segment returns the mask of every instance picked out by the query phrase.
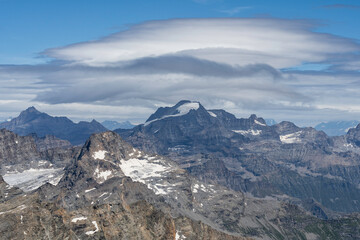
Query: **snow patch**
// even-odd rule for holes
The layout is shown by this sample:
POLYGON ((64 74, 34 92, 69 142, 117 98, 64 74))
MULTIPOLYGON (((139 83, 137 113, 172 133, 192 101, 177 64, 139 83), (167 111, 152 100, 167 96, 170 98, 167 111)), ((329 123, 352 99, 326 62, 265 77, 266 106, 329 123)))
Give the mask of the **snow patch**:
POLYGON ((112 171, 111 170, 101 171, 100 171, 98 167, 97 167, 94 172, 94 174, 93 174, 100 184, 107 180, 112 174, 112 171))
POLYGON ((19 211, 21 211, 26 208, 26 205, 21 205, 19 206, 14 209, 9 210, 4 212, 0 212, 0 216, 1 215, 8 213, 11 213, 19 211))
POLYGON ((188 113, 192 110, 197 110, 200 106, 198 102, 189 102, 191 103, 186 103, 178 107, 177 109, 179 112, 179 114, 184 115, 188 113))
POLYGON ((93 189, 89 189, 85 190, 85 193, 91 192, 92 191, 96 189, 97 188, 91 188, 93 189))
POLYGON ((94 152, 92 156, 94 159, 98 159, 103 160, 105 159, 105 155, 107 152, 108 151, 100 150, 95 152, 94 152))
POLYGON ((92 223, 96 229, 93 231, 88 231, 84 234, 88 235, 92 235, 97 232, 99 231, 99 229, 96 221, 92 221, 92 223))
POLYGON ((260 130, 248 129, 250 130, 232 130, 233 132, 243 135, 255 135, 253 136, 259 135, 263 132, 260 130))
POLYGON ((78 221, 86 220, 88 218, 86 217, 80 216, 82 217, 73 218, 71 221, 71 222, 76 223, 78 221))
POLYGON ((353 144, 351 143, 346 143, 345 142, 344 147, 349 148, 354 148, 353 144))
POLYGON ((211 115, 210 116, 217 118, 216 117, 218 116, 216 114, 210 111, 207 112, 211 115))
POLYGON ((299 138, 302 132, 303 131, 299 131, 291 134, 284 135, 280 135, 280 140, 281 142, 286 144, 297 143, 301 143, 301 139, 299 138))
POLYGON ((185 236, 180 234, 179 231, 176 231, 175 239, 178 240, 182 240, 187 238, 185 236))
POLYGON ((106 192, 102 194, 98 197, 100 198, 106 195, 107 194, 109 193, 107 192, 106 192))
POLYGON ((268 126, 266 124, 262 123, 255 119, 254 122, 256 124, 263 126, 268 126))

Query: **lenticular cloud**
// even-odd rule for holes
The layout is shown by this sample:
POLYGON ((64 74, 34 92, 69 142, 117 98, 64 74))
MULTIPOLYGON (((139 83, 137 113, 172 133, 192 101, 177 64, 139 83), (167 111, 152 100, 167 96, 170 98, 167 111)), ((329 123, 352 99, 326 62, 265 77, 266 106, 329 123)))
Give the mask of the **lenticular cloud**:
POLYGON ((276 68, 284 68, 299 65, 305 62, 316 62, 327 61, 333 55, 348 53, 360 50, 357 44, 348 39, 312 31, 315 25, 308 21, 298 20, 238 18, 239 19, 181 19, 145 22, 134 26, 129 29, 95 41, 84 42, 63 47, 45 50, 44 54, 54 58, 69 61, 78 64, 93 66, 104 66, 149 57, 155 57, 165 55, 182 55, 235 65, 258 64, 256 63, 268 64, 276 68))

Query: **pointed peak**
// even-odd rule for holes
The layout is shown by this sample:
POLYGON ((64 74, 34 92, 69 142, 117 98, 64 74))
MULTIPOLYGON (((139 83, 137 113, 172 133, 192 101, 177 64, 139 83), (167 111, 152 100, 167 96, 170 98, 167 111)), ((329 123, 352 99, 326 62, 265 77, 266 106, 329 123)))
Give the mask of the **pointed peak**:
POLYGON ((257 115, 255 114, 251 114, 250 119, 255 120, 253 119, 257 119, 257 115))
POLYGON ((40 111, 39 111, 33 106, 32 106, 28 108, 24 111, 22 112, 36 113, 40 113, 40 111))
POLYGON ((20 116, 23 117, 36 116, 41 114, 41 112, 37 110, 34 106, 32 106, 28 108, 20 113, 19 118, 20 116))

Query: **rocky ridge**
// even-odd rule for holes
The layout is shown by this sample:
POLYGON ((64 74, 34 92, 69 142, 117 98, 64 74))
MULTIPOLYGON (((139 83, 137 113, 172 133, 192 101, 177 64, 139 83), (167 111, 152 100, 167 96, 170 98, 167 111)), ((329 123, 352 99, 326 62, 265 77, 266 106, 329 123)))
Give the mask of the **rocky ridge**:
MULTIPOLYGON (((248 197, 240 192, 235 192, 219 185, 204 183, 189 175, 175 163, 168 159, 159 155, 147 153, 132 147, 112 131, 94 135, 87 141, 77 156, 65 169, 65 174, 57 185, 45 184, 36 190, 16 195, 10 200, 0 204, 0 234, 6 238, 42 239, 46 237, 53 239, 214 239, 245 239, 249 237, 256 239, 316 239, 320 237, 324 228, 328 229, 326 236, 335 236, 344 239, 351 233, 354 237, 360 234, 352 226, 358 224, 358 218, 354 216, 345 219, 339 219, 332 224, 311 216, 296 206, 274 200, 248 197)), ((1 189, 9 188, 7 184, 3 183, 1 189)))
POLYGON ((358 143, 360 127, 352 129, 345 136, 337 137, 329 137, 324 132, 311 128, 301 128, 290 122, 283 122, 267 127, 265 120, 254 115, 239 119, 223 110, 206 110, 199 102, 181 101, 173 107, 159 108, 145 123, 129 130, 116 130, 124 139, 140 149, 167 156, 174 160, 181 166, 203 181, 212 181, 216 179, 218 183, 237 191, 241 191, 257 197, 271 197, 292 202, 312 202, 316 205, 303 204, 309 211, 316 206, 320 206, 328 216, 333 215, 332 211, 349 213, 360 211, 360 202, 359 175, 360 159, 358 143), (205 167, 213 161, 223 164, 224 168, 205 167))

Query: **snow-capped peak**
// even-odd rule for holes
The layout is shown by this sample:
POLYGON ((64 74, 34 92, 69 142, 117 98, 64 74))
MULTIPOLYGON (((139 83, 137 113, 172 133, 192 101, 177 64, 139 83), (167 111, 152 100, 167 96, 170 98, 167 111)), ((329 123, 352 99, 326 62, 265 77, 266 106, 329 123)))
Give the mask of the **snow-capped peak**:
POLYGON ((192 110, 198 110, 200 106, 200 103, 198 102, 184 102, 184 103, 177 107, 175 112, 173 114, 163 115, 162 117, 154 119, 145 123, 144 126, 146 126, 156 121, 171 117, 177 117, 182 116, 187 114, 192 110))
POLYGON ((189 102, 191 103, 186 103, 178 107, 177 109, 179 112, 179 114, 184 115, 190 112, 190 110, 197 110, 199 107, 200 106, 198 102, 189 102))

